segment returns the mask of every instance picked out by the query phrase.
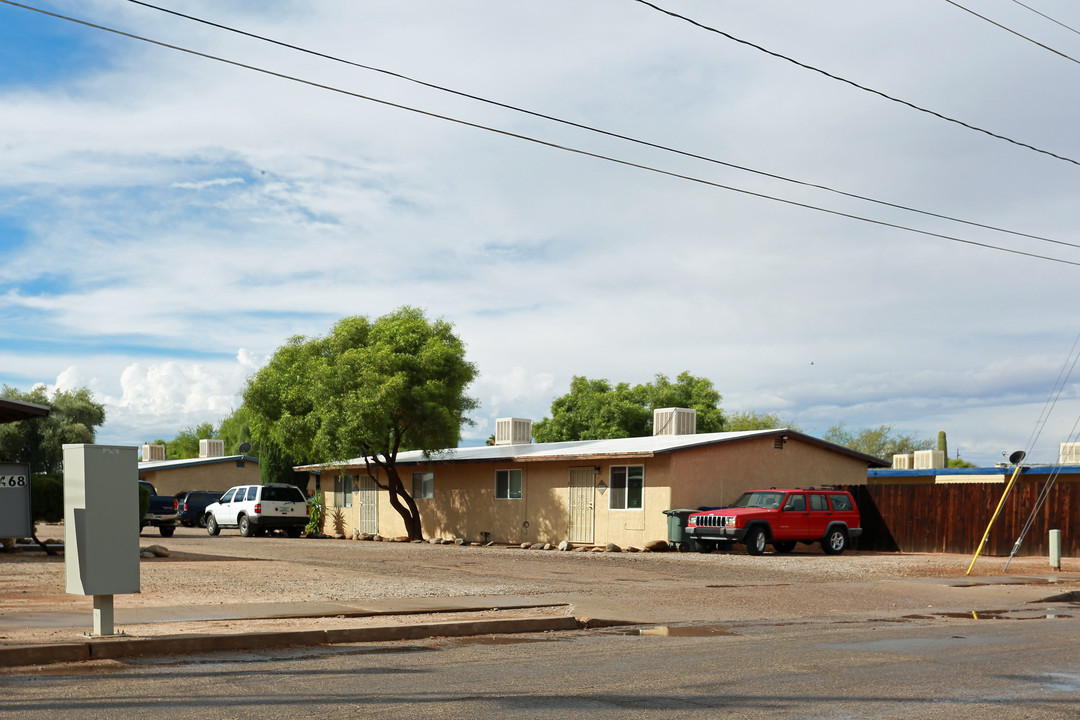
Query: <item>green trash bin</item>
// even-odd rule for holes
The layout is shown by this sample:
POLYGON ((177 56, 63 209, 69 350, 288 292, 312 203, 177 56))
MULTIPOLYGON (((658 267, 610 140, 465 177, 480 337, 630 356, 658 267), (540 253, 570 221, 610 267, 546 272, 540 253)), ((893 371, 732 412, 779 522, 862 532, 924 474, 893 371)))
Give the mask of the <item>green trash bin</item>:
POLYGON ((664 510, 663 513, 667 516, 668 524, 668 542, 673 548, 683 551, 691 549, 691 540, 687 535, 685 531, 688 518, 691 513, 697 512, 696 509, 684 509, 674 509, 664 510))

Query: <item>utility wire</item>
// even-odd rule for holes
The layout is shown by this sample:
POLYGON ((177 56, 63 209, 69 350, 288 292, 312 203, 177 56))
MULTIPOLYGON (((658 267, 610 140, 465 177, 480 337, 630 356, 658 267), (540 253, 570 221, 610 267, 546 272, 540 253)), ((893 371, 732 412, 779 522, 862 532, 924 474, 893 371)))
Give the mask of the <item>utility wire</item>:
POLYGON ((591 132, 691 158, 778 180, 892 208, 999 232, 1055 244, 1080 248, 1080 244, 1072 243, 968 220, 878 199, 834 188, 826 185, 795 179, 781 175, 744 166, 583 124, 439 85, 393 71, 345 59, 271 38, 139 0, 127 0, 134 4, 230 32, 317 57, 389 76, 443 92, 591 132))
POLYGON ((149 44, 270 76, 432 118, 567 152, 686 181, 849 219, 982 248, 1079 267, 1079 262, 1008 248, 911 227, 757 192, 621 159, 504 130, 365 95, 333 86, 202 52, 26 5, 12 0, 0 0, 4 4, 17 7, 149 44))
POLYGON ((1051 52, 1061 57, 1074 63, 1080 64, 1080 60, 1075 58, 1010 28, 966 7, 953 0, 944 0, 949 4, 1012 34, 1051 52))
POLYGON ((647 0, 633 0, 659 12, 684 21, 702 29, 718 34, 733 41, 753 48, 770 55, 872 94, 966 128, 1069 163, 1080 166, 1080 161, 1069 157, 1057 154, 968 123, 890 95, 781 54, 713 27, 709 26, 685 16, 663 8, 647 0))
POLYGON ((1040 16, 1076 34, 1080 34, 1080 31, 1044 13, 1039 11, 1032 7, 1018 0, 1012 0, 1015 4, 1019 5, 1040 16))

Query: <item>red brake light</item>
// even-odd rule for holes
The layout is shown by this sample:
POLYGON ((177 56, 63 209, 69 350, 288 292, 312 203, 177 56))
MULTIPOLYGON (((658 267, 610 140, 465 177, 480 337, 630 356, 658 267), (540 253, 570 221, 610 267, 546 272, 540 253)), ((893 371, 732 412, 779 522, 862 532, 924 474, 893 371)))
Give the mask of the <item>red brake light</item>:
POLYGON ((178 502, 175 497, 173 501, 173 509, 175 512, 178 508, 178 502))
POLYGON ((260 514, 261 512, 261 503, 257 503, 254 507, 254 513, 256 514, 260 514))

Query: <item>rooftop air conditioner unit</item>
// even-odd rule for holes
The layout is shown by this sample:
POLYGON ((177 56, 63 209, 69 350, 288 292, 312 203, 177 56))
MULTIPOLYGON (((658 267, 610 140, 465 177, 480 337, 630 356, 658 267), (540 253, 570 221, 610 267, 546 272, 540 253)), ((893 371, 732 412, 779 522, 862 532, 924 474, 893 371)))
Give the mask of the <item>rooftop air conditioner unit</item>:
POLYGON ((914 459, 914 469, 937 469, 945 467, 945 462, 944 451, 938 450, 918 450, 913 453, 914 459))
POLYGON ((1068 443, 1060 443, 1059 456, 1059 464, 1080 464, 1080 443, 1076 442, 1070 442, 1068 443))
POLYGON ((531 434, 532 420, 523 418, 498 418, 496 422, 495 445, 506 445, 529 444, 531 440, 531 434))
POLYGON ((159 445, 143 444, 141 454, 143 462, 154 461, 164 461, 166 458, 166 447, 163 445, 159 445))
POLYGON ((224 441, 219 439, 200 439, 199 444, 199 457, 203 458, 224 457, 224 441))
POLYGON ((892 457, 892 469, 913 469, 914 465, 914 459, 912 454, 908 453, 906 454, 894 454, 892 457))
POLYGON ((664 408, 654 410, 653 425, 653 435, 692 435, 696 433, 696 410, 688 408, 664 408))

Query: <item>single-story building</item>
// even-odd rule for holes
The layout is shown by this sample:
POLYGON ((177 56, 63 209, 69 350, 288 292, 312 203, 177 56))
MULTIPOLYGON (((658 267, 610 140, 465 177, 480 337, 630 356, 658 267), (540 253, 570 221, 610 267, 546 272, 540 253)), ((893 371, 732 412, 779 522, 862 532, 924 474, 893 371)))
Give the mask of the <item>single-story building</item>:
MULTIPOLYGON (((174 460, 148 459, 138 462, 139 479, 152 483, 160 496, 168 496, 191 490, 218 491, 223 492, 236 485, 261 483, 258 459, 245 455, 223 455, 221 445, 204 441, 200 443, 200 457, 174 460)), ((143 445, 142 458, 164 458, 164 446, 143 445)))
MULTIPOLYGON (((398 472, 419 507, 424 535, 480 541, 488 539, 505 543, 569 541, 573 544, 638 546, 667 537, 667 509, 723 506, 732 502, 745 490, 761 487, 842 485, 865 484, 868 468, 888 466, 888 462, 789 429, 693 434, 673 434, 617 439, 532 444, 521 419, 504 419, 520 425, 512 431, 496 433, 496 445, 452 449, 427 457, 420 451, 402 452, 397 459, 398 472)), ((321 473, 320 487, 327 499, 327 528, 396 537, 406 533, 402 519, 389 503, 389 495, 369 477, 363 457, 342 463, 302 466, 296 470, 321 473)), ((658 427, 675 427, 676 423, 654 423, 658 427)))

